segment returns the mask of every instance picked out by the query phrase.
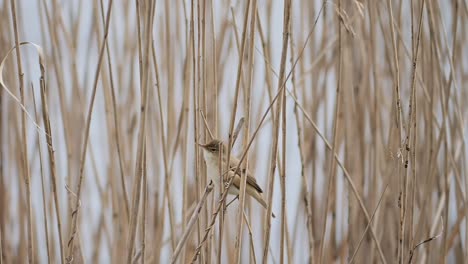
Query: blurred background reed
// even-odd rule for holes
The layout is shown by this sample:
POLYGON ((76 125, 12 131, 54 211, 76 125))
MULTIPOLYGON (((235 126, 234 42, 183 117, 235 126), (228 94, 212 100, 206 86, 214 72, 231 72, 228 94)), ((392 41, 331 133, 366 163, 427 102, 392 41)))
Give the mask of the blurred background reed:
POLYGON ((0 0, 0 55, 1 63, 0 125, 0 263, 250 263, 468 263, 467 153, 468 67, 468 6, 465 0, 437 1, 414 0, 290 1, 241 0, 223 1, 203 0, 181 1, 112 1, 0 0), (233 151, 254 174, 270 206, 268 211, 242 197, 223 210, 218 188, 206 193, 207 180, 204 159, 196 145, 211 140, 210 133, 228 143, 242 121, 233 151), (268 217, 271 210, 277 217, 268 217))

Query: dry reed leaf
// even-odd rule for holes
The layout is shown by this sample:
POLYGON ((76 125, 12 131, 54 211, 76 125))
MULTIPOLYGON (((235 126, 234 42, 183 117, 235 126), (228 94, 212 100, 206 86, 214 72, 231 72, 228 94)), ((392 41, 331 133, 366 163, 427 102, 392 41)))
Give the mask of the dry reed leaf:
MULTIPOLYGON (((26 114, 28 118, 34 125, 38 131, 46 135, 48 135, 47 134, 44 129, 39 126, 34 120, 34 119, 23 104, 20 101, 8 88, 5 83, 3 77, 3 72, 6 59, 7 59, 11 52, 17 48, 15 45, 14 47, 9 50, 6 55, 3 59, 0 64, 0 84, 4 89, 10 96, 26 114)), ((21 41, 20 46, 26 45, 30 45, 34 47, 37 52, 39 56, 39 64, 42 70, 45 68, 43 63, 44 61, 44 55, 42 47, 34 43, 30 42, 22 42, 21 41)))

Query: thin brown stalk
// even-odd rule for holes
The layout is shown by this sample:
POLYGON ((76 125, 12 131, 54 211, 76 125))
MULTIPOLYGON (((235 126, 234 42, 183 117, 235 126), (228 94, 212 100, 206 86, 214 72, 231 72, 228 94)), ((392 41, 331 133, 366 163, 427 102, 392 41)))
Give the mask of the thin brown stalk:
MULTIPOLYGON (((239 94, 240 86, 240 82, 241 82, 244 63, 243 63, 245 51, 245 48, 247 40, 247 31, 249 12, 251 4, 250 0, 248 0, 246 4, 245 13, 243 23, 242 37, 241 46, 239 57, 239 63, 237 69, 234 100, 229 124, 229 137, 227 149, 227 160, 230 160, 231 152, 233 145, 233 140, 232 138, 237 111, 239 94)), ((226 167, 226 171, 230 168, 226 167)), ((237 240, 242 239, 238 237, 237 240)), ((228 163, 225 164, 228 166, 228 163)))
POLYGON ((387 9, 389 13, 390 25, 391 29, 392 43, 394 59, 395 74, 394 79, 395 77, 395 81, 396 101, 396 115, 398 130, 398 139, 401 141, 402 122, 401 118, 402 118, 401 98, 400 91, 400 70, 399 65, 397 44, 395 35, 394 24, 393 8, 390 0, 387 0, 387 9))
MULTIPOLYGON (((244 110, 245 116, 244 116, 246 125, 244 130, 243 145, 247 144, 249 139, 250 125, 251 101, 251 91, 253 83, 253 74, 255 58, 254 54, 255 38, 256 19, 257 7, 257 1, 253 0, 251 9, 250 20, 250 37, 249 48, 248 52, 249 56, 248 66, 250 67, 249 72, 248 78, 249 78, 248 84, 244 89, 244 110)), ((244 211, 246 192, 246 182, 247 178, 246 173, 241 173, 241 178, 239 194, 238 220, 237 237, 238 242, 236 255, 235 259, 236 259, 235 263, 241 263, 242 242, 244 219, 244 211)), ((248 169, 248 152, 246 152, 246 156, 244 166, 245 171, 249 170, 248 169)), ((245 26, 244 30, 247 31, 247 25, 243 25, 245 26)), ((242 57, 243 52, 241 52, 242 57)), ((250 2, 246 4, 250 4, 250 2)))
MULTIPOLYGON (((216 55, 217 47, 216 39, 215 20, 214 1, 212 0, 210 2, 211 10, 210 8, 211 24, 211 32, 212 38, 211 40, 213 53, 212 56, 213 73, 214 101, 215 99, 214 106, 214 112, 215 132, 214 134, 217 139, 219 135, 218 129, 219 131, 218 114, 218 104, 219 94, 218 87, 217 54, 216 55)), ((224 218, 224 214, 221 214, 219 218, 219 228, 218 235, 219 233, 217 249, 218 252, 216 260, 217 260, 217 263, 221 263, 222 256, 223 234, 224 218)), ((220 174, 222 169, 220 168, 220 174)))
MULTIPOLYGON (((323 218, 323 226, 320 245, 319 258, 319 263, 324 263, 324 253, 326 241, 326 235, 329 206, 330 195, 335 182, 334 182, 336 171, 334 155, 337 143, 337 130, 339 125, 338 121, 338 114, 340 110, 341 96, 340 89, 342 89, 343 52, 342 28, 342 24, 338 16, 338 23, 339 37, 338 48, 339 52, 338 63, 338 76, 336 92, 335 97, 335 104, 333 122, 333 133, 331 149, 328 168, 330 169, 327 179, 327 187, 328 185, 327 193, 325 199, 324 211, 323 218)), ((340 0, 338 5, 338 9, 341 10, 341 0, 340 0)))
MULTIPOLYGON (((242 36, 240 48, 239 58, 239 62, 237 68, 235 90, 233 105, 230 117, 228 133, 229 133, 228 143, 227 148, 227 160, 229 161, 231 158, 231 153, 233 145, 233 133, 235 121, 237 113, 238 102, 240 86, 243 79, 244 56, 246 47, 247 39, 248 18, 250 13, 251 1, 249 0, 245 3, 245 8, 242 31, 242 36)), ((236 240, 236 250, 235 263, 239 263, 240 259, 240 252, 242 245, 242 227, 243 223, 242 212, 244 211, 238 211, 238 217, 239 221, 238 226, 238 230, 236 240)), ((245 182, 246 178, 245 174, 241 176, 240 196, 242 197, 245 196, 245 182)), ((229 162, 226 162, 226 166, 225 171, 229 170, 229 162)), ((224 192, 228 191, 226 187, 224 192)), ((221 182, 224 177, 221 177, 221 182)), ((224 186, 221 183, 220 186, 224 186)))
POLYGON ((212 190, 214 185, 210 184, 206 186, 205 191, 201 199, 197 205, 188 223, 187 222, 187 227, 181 237, 174 251, 171 259, 171 263, 175 263, 176 262, 182 248, 185 244, 187 241, 187 239, 190 234, 193 230, 194 225, 197 220, 202 208, 206 201, 206 199, 208 195, 212 190))
MULTIPOLYGON (((273 143, 271 151, 272 156, 270 162, 271 162, 269 172, 269 184, 268 188, 269 192, 267 216, 271 215, 272 211, 272 200, 273 194, 274 178, 276 167, 276 159, 278 152, 279 129, 280 123, 279 118, 281 110, 285 110, 285 98, 284 87, 286 78, 285 77, 285 72, 288 40, 289 34, 288 34, 290 25, 291 5, 291 1, 286 0, 284 1, 285 7, 283 17, 283 29, 282 52, 280 66, 278 85, 278 90, 280 93, 280 99, 277 106, 275 114, 276 120, 274 123, 273 139, 273 143)), ((284 250, 285 220, 285 179, 284 176, 281 182, 282 194, 281 228, 280 253, 280 262, 283 263, 284 259, 284 250)), ((266 263, 268 259, 268 252, 270 240, 271 217, 267 217, 266 219, 265 244, 263 254, 263 263, 266 263)), ((285 132, 283 132, 283 147, 285 147, 285 132)), ((285 121, 285 117, 283 113, 283 121, 285 121)), ((285 163, 283 163, 283 167, 285 167, 285 163)))
POLYGON ((50 170, 53 196, 54 201, 55 213, 57 224, 57 229, 59 238, 59 242, 60 254, 61 263, 65 263, 65 256, 63 239, 62 228, 62 219, 61 219, 58 189, 58 182, 56 168, 55 150, 54 149, 53 136, 50 122, 50 118, 47 101, 46 94, 46 89, 45 70, 44 66, 41 64, 40 90, 41 96, 42 112, 46 134, 46 140, 48 148, 49 160, 49 166, 50 170))
POLYGON ((0 229, 0 264, 3 264, 3 254, 4 256, 3 249, 3 242, 2 244, 3 238, 1 228, 0 229))
MULTIPOLYGON (((194 130, 193 128, 194 136, 194 143, 193 145, 195 149, 194 157, 195 163, 195 182, 197 191, 195 192, 197 201, 199 199, 201 194, 201 190, 202 186, 200 180, 201 173, 200 170, 200 155, 198 147, 198 135, 199 131, 198 122, 198 115, 196 110, 199 108, 198 92, 197 71, 197 60, 196 62, 197 53, 195 47, 195 0, 192 0, 190 7, 190 30, 189 34, 190 44, 190 50, 192 65, 191 77, 192 81, 192 95, 193 111, 192 109, 193 116, 194 130)), ((197 242, 201 243, 202 240, 201 235, 201 224, 199 220, 197 223, 197 242)), ((203 257, 201 261, 203 262, 203 257)))
MULTIPOLYGON (((414 107, 415 103, 416 90, 415 83, 419 50, 420 46, 420 39, 422 28, 422 22, 424 6, 425 0, 423 0, 422 5, 420 11, 419 24, 416 43, 415 51, 413 61, 412 73, 411 78, 411 94, 409 102, 409 115, 407 127, 407 131, 405 143, 405 162, 404 166, 405 170, 404 175, 405 179, 403 192, 401 197, 402 203, 400 217, 399 249, 399 253, 400 251, 398 262, 403 263, 405 256, 404 249, 405 251, 404 243, 405 237, 407 201, 408 191, 408 186, 409 170, 408 170, 411 148, 415 151, 415 142, 410 142, 410 139, 413 125, 413 121, 416 117, 415 116, 416 112, 414 107)), ((416 166, 415 164, 411 164, 412 166, 416 166)), ((414 120, 414 125, 416 122, 414 120)))
MULTIPOLYGON (((114 82, 113 73, 112 60, 108 44, 106 41, 106 47, 107 65, 109 73, 110 87, 112 103, 113 113, 114 128, 116 148, 118 156, 121 185, 124 201, 124 205, 126 216, 127 222, 129 219, 129 203, 126 184, 125 177, 123 160, 121 146, 119 119, 114 82)), ((105 27, 104 6, 103 1, 101 0, 100 3, 101 9, 100 7, 101 12, 102 22, 105 27)))
MULTIPOLYGON (((31 189, 31 180, 29 168, 28 147, 26 132, 26 115, 23 110, 21 113, 21 119, 22 129, 21 133, 22 137, 22 153, 23 169, 26 192, 27 213, 28 257, 28 263, 35 263, 34 243, 33 232, 33 223, 31 189)), ((17 64, 18 82, 20 94, 21 101, 21 105, 25 105, 24 79, 24 75, 22 67, 20 45, 17 20, 16 1, 12 0, 10 2, 12 21, 14 32, 14 36, 17 55, 17 64)))
MULTIPOLYGON (((287 233, 286 208, 286 150, 287 146, 286 137, 287 126, 286 111, 286 89, 282 89, 281 109, 282 115, 282 159, 281 176, 280 180, 281 184, 281 227, 280 250, 280 263, 283 264, 284 262, 284 245, 287 233)), ((281 59, 280 69, 279 76, 279 84, 281 84, 285 76, 286 60, 289 41, 288 37, 290 33, 292 1, 290 0, 285 0, 284 3, 285 7, 284 10, 283 39, 283 49, 281 59)), ((294 68, 290 71, 293 72, 294 68)))
POLYGON ((146 143, 144 144, 143 161, 143 182, 142 186, 143 190, 143 201, 142 208, 141 229, 141 264, 145 264, 146 250, 146 245, 147 241, 146 234, 147 217, 148 197, 148 190, 147 169, 147 154, 146 143))
MULTIPOLYGON (((304 146, 303 139, 303 130, 301 122, 298 111, 298 107, 297 104, 294 104, 294 110, 293 110, 295 118, 297 130, 297 144, 298 146, 301 165, 301 188, 300 192, 302 196, 302 200, 304 203, 305 214, 306 220, 306 226, 308 233, 309 250, 309 254, 308 263, 314 263, 314 250, 313 243, 314 245, 313 225, 312 227, 313 220, 312 211, 309 199, 310 195, 309 186, 308 180, 305 174, 304 146)), ((293 71, 291 82, 293 87, 293 93, 294 97, 297 97, 297 88, 296 84, 295 71, 293 71)), ((293 32, 291 32, 291 42, 290 46, 291 52, 291 57, 295 58, 294 47, 293 32)))
MULTIPOLYGON (((199 98, 199 106, 198 108, 207 113, 207 77, 206 54, 206 0, 197 0, 197 36, 198 58, 197 77, 199 88, 199 92, 203 93, 199 98)), ((209 239, 207 244, 205 248, 206 262, 211 264, 212 252, 212 239, 209 239)), ((202 218, 205 225, 208 221, 209 213, 208 205, 204 209, 202 218)), ((202 174, 202 185, 208 184, 208 180, 206 170, 202 174)), ((206 130, 202 130, 204 135, 205 141, 208 141, 208 136, 206 130)))
MULTIPOLYGON (((43 166, 42 149, 40 139, 40 135, 38 131, 37 136, 37 142, 38 150, 40 165, 41 183, 42 197, 43 212, 44 226, 44 231, 46 243, 47 256, 47 260, 49 263, 51 259, 50 254, 49 238, 48 219, 47 215, 46 194, 44 184, 45 179, 44 178, 44 170, 43 166)), ((36 122, 39 122, 39 115, 37 109, 36 100, 33 87, 31 84, 31 93, 33 98, 34 110, 35 114, 36 122)), ((1 253, 0 256, 2 256, 1 253)))
POLYGON ((252 229, 247 217, 244 211, 243 213, 243 217, 246 223, 248 230, 249 237, 250 241, 250 250, 252 258, 252 263, 256 264, 257 263, 255 255, 255 250, 253 241, 252 229))
POLYGON ((378 210, 383 199, 385 193, 388 187, 388 184, 387 184, 382 192, 382 193, 379 199, 376 207, 372 214, 372 215, 369 222, 366 227, 366 228, 363 233, 353 254, 352 253, 351 257, 349 261, 349 264, 351 264, 353 263, 358 252, 361 246, 367 232, 370 227, 371 227, 374 217, 378 210))
MULTIPOLYGON (((185 131, 183 137, 180 141, 185 142, 182 148, 183 170, 183 176, 182 181, 183 187, 182 204, 182 233, 186 232, 187 221, 188 187, 188 183, 187 176, 189 168, 188 163, 189 159, 187 150, 191 144, 189 141, 189 130, 187 129, 189 125, 189 108, 188 106, 190 102, 190 77, 185 77, 183 87, 184 88, 183 97, 183 103, 181 111, 181 114, 184 118, 183 126, 185 131)), ((190 72, 191 68, 190 64, 191 60, 190 47, 190 41, 187 37, 186 47, 188 52, 187 58, 184 64, 184 76, 190 76, 190 72)), ((185 260, 186 256, 187 247, 184 247, 182 254, 182 259, 185 260)), ((178 141, 177 139, 175 144, 176 146, 178 141)), ((172 172, 172 164, 171 166, 171 174, 172 172)), ((175 154, 175 147, 174 152, 175 154)))
MULTIPOLYGON (((4 159, 3 151, 0 151, 0 185, 4 187, 4 182, 3 184, 4 179, 3 172, 4 168, 4 164, 3 157, 4 159)), ((0 223, 0 264, 3 264, 3 245, 2 226, 0 223)), ((4 119, 2 114, 0 114, 0 145, 4 146, 4 142, 3 135, 4 135, 3 128, 3 123, 4 119)), ((0 112, 3 112, 4 104, 3 89, 0 89, 0 112)), ((4 195, 0 195, 0 199, 4 200, 2 199, 4 195)))
MULTIPOLYGON (((57 28, 58 27, 54 26, 55 18, 50 13, 45 0, 41 2, 46 15, 48 27, 52 44, 52 46, 56 52, 52 52, 52 61, 54 66, 53 68, 56 78, 58 94, 59 94, 59 98, 62 126, 65 139, 65 145, 67 153, 67 157, 71 159, 75 158, 73 150, 74 146, 72 146, 71 141, 70 121, 69 120, 70 114, 67 105, 63 87, 65 86, 64 75, 64 68, 60 59, 61 54, 63 53, 61 45, 59 44, 57 28)), ((67 171, 67 175, 71 175, 72 166, 68 166, 67 171)), ((62 262, 63 264, 65 260, 65 252, 61 252, 62 262)), ((70 177, 66 177, 67 184, 70 184, 70 177)), ((70 200, 65 203, 69 209, 70 207, 70 200)), ((62 247, 64 247, 64 243, 61 242, 62 247)))
POLYGON ((103 41, 100 48, 99 57, 96 71, 94 81, 91 99, 89 104, 86 125, 84 138, 82 150, 81 154, 79 176, 77 191, 77 195, 73 213, 72 214, 70 236, 67 246, 68 248, 67 259, 68 264, 73 261, 74 247, 74 241, 77 230, 77 224, 79 213, 79 208, 81 193, 82 184, 84 176, 84 168, 86 157, 87 148, 89 137, 91 120, 97 88, 99 78, 100 70, 104 53, 105 43, 106 43, 109 30, 110 18, 111 11, 113 0, 110 0, 108 6, 106 17, 106 23, 103 41))
MULTIPOLYGON (((168 205, 168 209, 170 222, 171 238, 171 244, 173 249, 175 249, 175 241, 174 216, 172 202, 171 187, 172 185, 171 180, 170 169, 168 163, 167 142, 167 138, 163 129, 160 134, 161 138, 161 142, 163 154, 163 162, 164 166, 165 178, 164 178, 168 205)), ((160 124, 161 128, 166 128, 165 124, 161 96, 161 84, 159 76, 158 64, 154 44, 154 40, 152 43, 152 58, 154 73, 156 77, 156 87, 159 110, 160 115, 159 116, 160 124)))
MULTIPOLYGON (((144 167, 145 163, 143 161, 146 138, 146 131, 148 100, 149 94, 148 81, 150 73, 149 70, 149 60, 152 26, 153 25, 152 6, 153 2, 150 2, 150 7, 146 16, 145 33, 145 47, 144 51, 146 55, 140 71, 141 77, 140 83, 142 96, 140 104, 140 122, 136 157, 135 174, 134 172, 135 179, 133 189, 132 207, 130 218, 130 226, 128 230, 127 240, 127 263, 132 262, 136 237, 136 233, 138 221, 141 193, 141 189, 144 167)), ((138 21, 140 20, 139 14, 137 17, 138 21)), ((140 27, 139 22, 137 27, 140 27)))

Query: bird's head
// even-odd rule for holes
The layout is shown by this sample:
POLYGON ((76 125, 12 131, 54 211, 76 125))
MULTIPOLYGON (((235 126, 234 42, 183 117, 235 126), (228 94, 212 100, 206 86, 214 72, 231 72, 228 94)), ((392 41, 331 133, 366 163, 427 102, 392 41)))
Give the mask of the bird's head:
POLYGON ((221 141, 217 139, 214 139, 212 140, 206 144, 198 144, 203 150, 205 153, 213 155, 218 156, 220 150, 223 145, 222 141, 221 141))

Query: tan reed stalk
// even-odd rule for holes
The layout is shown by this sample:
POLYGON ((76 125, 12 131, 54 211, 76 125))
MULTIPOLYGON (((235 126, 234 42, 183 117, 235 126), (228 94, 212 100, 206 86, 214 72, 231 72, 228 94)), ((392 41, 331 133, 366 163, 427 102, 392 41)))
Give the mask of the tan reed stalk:
MULTIPOLYGON (((37 136, 37 143, 39 156, 40 166, 41 180, 42 200, 43 208, 44 228, 45 240, 46 244, 47 256, 47 261, 50 261, 51 259, 50 253, 49 238, 48 219, 47 215, 46 196, 44 184, 45 179, 44 178, 44 169, 43 164, 44 164, 42 156, 42 149, 40 139, 40 134, 38 131, 37 136)), ((31 87, 31 92, 33 100, 34 108, 36 123, 39 123, 39 115, 37 110, 35 94, 34 93, 34 89, 32 85, 31 87)))
POLYGON ((81 154, 81 159, 79 177, 75 204, 70 227, 71 227, 70 232, 68 245, 67 262, 73 261, 74 249, 74 242, 75 236, 77 232, 77 224, 79 213, 79 209, 81 193, 81 188, 83 180, 84 174, 84 168, 86 157, 89 135, 91 119, 92 114, 94 105, 94 101, 97 89, 97 85, 99 78, 100 69, 104 52, 105 44, 107 40, 112 3, 112 0, 109 3, 106 16, 106 24, 103 42, 100 48, 99 58, 94 80, 93 90, 87 116, 87 119, 85 132, 84 141, 81 154))
MULTIPOLYGON (((249 2, 246 4, 251 4, 250 11, 250 32, 249 45, 247 53, 249 58, 248 65, 249 72, 248 76, 249 80, 247 85, 244 86, 244 109, 245 116, 243 117, 246 123, 245 128, 243 131, 243 144, 244 146, 248 144, 250 129, 251 96, 251 92, 253 83, 254 57, 255 36, 257 5, 257 1, 253 0, 253 2, 249 2)), ((237 242, 238 240, 237 250, 235 258, 235 263, 241 263, 241 258, 243 235, 244 215, 244 211, 246 191, 246 182, 247 178, 246 173, 241 173, 241 179, 239 193, 238 221, 237 234, 237 242)), ((246 155, 244 168, 247 172, 249 164, 248 150, 245 155, 246 155)), ((246 15, 246 20, 244 26, 244 31, 247 31, 247 10, 246 15)), ((241 51, 240 56, 244 56, 244 51, 241 51)), ((238 71, 242 71, 241 67, 238 71)))
MULTIPOLYGON (((28 261, 30 263, 35 263, 34 255, 34 251, 33 224, 31 189, 31 183, 30 168, 28 154, 28 146, 26 132, 26 114, 23 110, 21 114, 22 140, 22 145, 23 177, 25 182, 27 207, 27 221, 28 261)), ((17 62, 18 82, 20 94, 21 101, 21 105, 25 105, 24 79, 24 75, 22 67, 20 45, 17 19, 16 4, 14 0, 10 1, 12 21, 13 26, 14 30, 14 35, 17 57, 17 62)))
MULTIPOLYGON (((145 53, 144 62, 142 57, 139 58, 142 60, 140 71, 140 81, 142 98, 140 104, 140 123, 138 137, 135 171, 134 175, 135 177, 133 188, 132 208, 130 218, 130 227, 128 233, 127 240, 127 263, 132 262, 136 237, 140 203, 141 197, 142 181, 145 163, 143 162, 146 139, 146 130, 149 96, 149 92, 148 83, 150 75, 149 67, 151 35, 153 23, 152 1, 149 6, 147 14, 143 17, 146 19, 144 29, 146 30, 144 37, 140 42, 140 43, 144 41, 144 55, 145 53)), ((139 12, 138 12, 137 18, 140 22, 139 12)), ((143 49, 141 54, 143 57, 143 49)), ((140 27, 139 22, 137 27, 140 27)))

